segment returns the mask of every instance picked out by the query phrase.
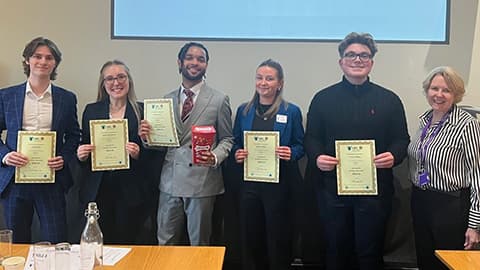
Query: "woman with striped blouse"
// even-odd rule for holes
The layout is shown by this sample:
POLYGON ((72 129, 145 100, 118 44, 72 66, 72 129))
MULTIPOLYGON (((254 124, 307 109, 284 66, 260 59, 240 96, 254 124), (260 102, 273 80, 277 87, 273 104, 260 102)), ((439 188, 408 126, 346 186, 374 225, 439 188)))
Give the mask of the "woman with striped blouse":
POLYGON ((431 109, 420 116, 420 126, 408 148, 410 175, 413 186, 411 203, 417 258, 419 269, 448 269, 434 256, 434 249, 473 249, 480 239, 480 124, 474 117, 455 106, 461 100, 465 92, 463 79, 450 67, 437 67, 431 71, 423 83, 423 87, 426 97, 431 109))

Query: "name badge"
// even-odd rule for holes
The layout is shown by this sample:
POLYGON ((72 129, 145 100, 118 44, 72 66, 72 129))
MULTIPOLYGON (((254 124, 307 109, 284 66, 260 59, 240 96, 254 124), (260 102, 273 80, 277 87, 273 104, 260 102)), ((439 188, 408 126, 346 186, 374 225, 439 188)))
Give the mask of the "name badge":
POLYGON ((285 115, 277 114, 276 117, 276 121, 280 123, 287 123, 287 115, 285 115))
POLYGON ((427 172, 419 172, 418 177, 420 186, 426 185, 429 181, 430 180, 427 172))

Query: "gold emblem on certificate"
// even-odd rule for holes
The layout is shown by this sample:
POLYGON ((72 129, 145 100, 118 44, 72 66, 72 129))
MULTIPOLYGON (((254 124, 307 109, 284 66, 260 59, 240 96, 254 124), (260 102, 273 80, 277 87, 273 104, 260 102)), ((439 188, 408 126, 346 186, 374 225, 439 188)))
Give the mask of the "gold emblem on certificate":
POLYGON ((172 99, 144 99, 144 105, 145 119, 149 122, 152 127, 151 133, 147 137, 147 141, 148 145, 157 146, 167 146, 172 147, 179 146, 179 142, 174 118, 173 107, 173 103, 172 99))
POLYGON ((378 195, 377 185, 376 168, 373 161, 375 154, 375 140, 340 140, 335 142, 336 152, 336 156, 339 160, 336 170, 337 174, 337 181, 338 195, 378 195))
POLYGON ((245 148, 248 152, 248 155, 244 162, 244 181, 255 181, 262 182, 279 183, 279 159, 275 153, 275 149, 279 146, 279 131, 244 131, 244 140, 245 148))
POLYGON ((128 123, 127 119, 113 119, 109 120, 90 120, 89 124, 90 130, 91 142, 95 147, 92 153, 91 163, 92 171, 127 169, 129 168, 129 160, 128 153, 126 150, 126 144, 128 141, 128 123))
POLYGON ((48 159, 55 156, 56 132, 54 131, 18 131, 17 151, 28 157, 29 161, 24 167, 16 167, 15 172, 15 183, 55 183, 55 170, 48 167, 48 159))

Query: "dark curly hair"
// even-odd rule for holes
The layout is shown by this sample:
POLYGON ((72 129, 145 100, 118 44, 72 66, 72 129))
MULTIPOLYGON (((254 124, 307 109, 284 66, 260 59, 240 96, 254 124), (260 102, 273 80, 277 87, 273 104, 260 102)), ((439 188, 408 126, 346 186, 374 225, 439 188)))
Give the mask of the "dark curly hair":
POLYGON ((378 50, 375 42, 371 34, 367 33, 362 33, 352 32, 346 36, 340 43, 338 47, 338 51, 341 58, 343 57, 345 52, 346 48, 352 44, 360 44, 364 45, 368 47, 371 53, 372 58, 374 57, 378 50))

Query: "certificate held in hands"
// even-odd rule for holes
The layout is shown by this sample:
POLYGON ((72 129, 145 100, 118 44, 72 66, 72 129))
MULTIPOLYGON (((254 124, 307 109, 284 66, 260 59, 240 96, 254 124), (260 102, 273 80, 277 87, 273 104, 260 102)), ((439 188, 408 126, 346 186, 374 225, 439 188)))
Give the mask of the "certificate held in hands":
POLYGON ((56 131, 19 131, 18 134, 17 147, 17 151, 28 157, 29 161, 24 167, 16 167, 15 172, 15 183, 55 183, 55 170, 48 167, 48 159, 49 159, 55 156, 56 135, 56 131))
POLYGON ((172 99, 145 99, 144 102, 145 119, 147 120, 152 127, 151 133, 147 137, 147 141, 148 145, 157 146, 177 147, 179 144, 174 117, 173 108, 173 103, 172 99))
POLYGON ((92 171, 127 169, 129 168, 129 157, 126 148, 126 144, 128 141, 128 123, 127 119, 111 119, 109 120, 90 120, 89 124, 90 128, 90 136, 91 142, 95 147, 91 154, 92 155, 91 162, 92 171))
POLYGON ((336 171, 337 173, 337 183, 338 195, 376 195, 378 194, 376 170, 373 160, 375 156, 375 140, 341 140, 339 141, 335 141, 336 152, 336 156, 339 161, 336 171))
POLYGON ((244 181, 251 181, 275 183, 279 183, 279 159, 275 152, 276 149, 279 145, 279 131, 244 131, 244 148, 248 151, 248 155, 244 162, 244 181))

